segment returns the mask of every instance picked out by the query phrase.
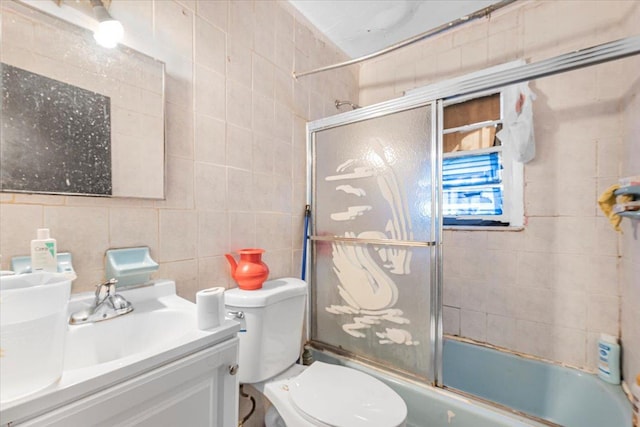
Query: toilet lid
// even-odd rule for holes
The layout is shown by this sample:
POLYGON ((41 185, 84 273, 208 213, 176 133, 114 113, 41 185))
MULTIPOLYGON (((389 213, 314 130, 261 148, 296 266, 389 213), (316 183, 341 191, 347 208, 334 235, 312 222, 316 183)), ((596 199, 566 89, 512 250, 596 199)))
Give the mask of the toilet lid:
POLYGON ((406 404, 392 389, 377 379, 354 369, 315 361, 311 366, 294 379, 290 385, 289 395, 294 405, 298 410, 315 419, 325 424, 336 427, 396 427, 402 425, 406 418, 407 412, 406 404))

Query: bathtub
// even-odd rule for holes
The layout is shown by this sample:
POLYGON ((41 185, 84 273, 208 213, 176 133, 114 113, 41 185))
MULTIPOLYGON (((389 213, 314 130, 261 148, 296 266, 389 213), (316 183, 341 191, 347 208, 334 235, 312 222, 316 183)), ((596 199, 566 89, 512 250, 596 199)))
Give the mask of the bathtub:
POLYGON ((443 382, 446 387, 456 389, 560 425, 570 427, 626 427, 631 425, 631 406, 621 387, 606 383, 593 374, 574 369, 540 361, 453 339, 445 339, 443 350, 443 382))
POLYGON ((626 427, 631 425, 631 407, 620 387, 606 384, 593 375, 576 370, 542 362, 455 340, 445 339, 443 380, 447 387, 462 390, 464 394, 411 381, 355 361, 328 352, 311 349, 312 359, 352 367, 374 376, 386 383, 404 399, 408 408, 407 427, 509 427, 562 425, 568 427, 626 427), (494 405, 487 401, 497 402, 499 406, 494 405), (475 399, 472 394, 482 398, 475 399))

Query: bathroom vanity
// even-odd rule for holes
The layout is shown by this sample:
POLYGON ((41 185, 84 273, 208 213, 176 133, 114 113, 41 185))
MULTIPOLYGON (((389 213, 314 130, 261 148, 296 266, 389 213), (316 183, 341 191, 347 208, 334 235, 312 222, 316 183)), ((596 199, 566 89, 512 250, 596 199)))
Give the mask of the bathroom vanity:
MULTIPOLYGON (((237 425, 238 387, 238 323, 229 320, 216 328, 205 331, 197 329, 195 305, 177 296, 174 281, 155 281, 152 285, 120 292, 134 305, 134 312, 107 321, 69 326, 65 350, 65 362, 62 376, 58 382, 38 392, 10 401, 0 403, 0 426, 77 426, 81 425, 104 426, 125 425, 148 426, 178 425, 231 427, 237 425)), ((69 305, 69 312, 74 312, 88 305, 93 297, 93 293, 73 295, 69 305)))

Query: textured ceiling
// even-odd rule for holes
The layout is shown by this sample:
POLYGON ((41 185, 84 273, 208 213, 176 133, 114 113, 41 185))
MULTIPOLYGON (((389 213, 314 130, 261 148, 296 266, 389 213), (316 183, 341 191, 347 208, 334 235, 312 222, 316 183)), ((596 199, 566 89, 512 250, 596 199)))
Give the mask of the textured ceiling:
POLYGON ((288 0, 296 8, 325 35, 346 53, 353 58, 371 53, 403 40, 424 32, 498 2, 494 0, 288 0))

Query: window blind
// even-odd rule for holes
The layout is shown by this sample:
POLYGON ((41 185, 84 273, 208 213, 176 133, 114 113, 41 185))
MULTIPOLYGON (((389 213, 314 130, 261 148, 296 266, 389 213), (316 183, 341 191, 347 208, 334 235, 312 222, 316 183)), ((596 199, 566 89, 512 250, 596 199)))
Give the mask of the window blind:
POLYGON ((503 168, 501 151, 489 153, 443 158, 443 216, 480 215, 484 216, 497 215, 503 215, 503 204, 504 188, 502 182, 502 172, 503 168))

